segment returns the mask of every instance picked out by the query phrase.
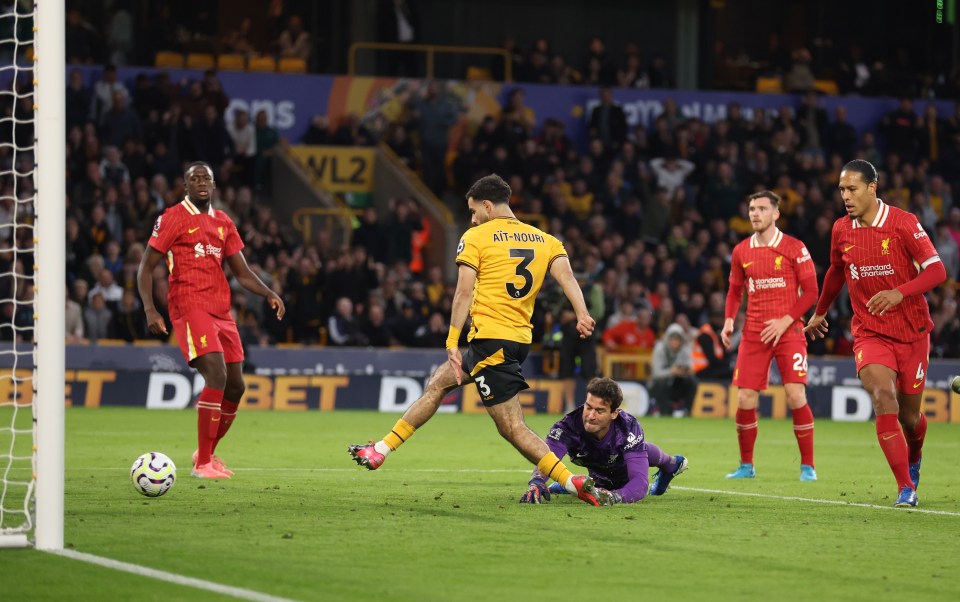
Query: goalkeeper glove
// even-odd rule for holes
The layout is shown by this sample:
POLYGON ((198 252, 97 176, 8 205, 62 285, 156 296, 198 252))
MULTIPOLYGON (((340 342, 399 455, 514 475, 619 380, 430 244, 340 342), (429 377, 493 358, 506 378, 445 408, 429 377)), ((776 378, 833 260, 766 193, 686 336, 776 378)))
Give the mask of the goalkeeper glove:
POLYGON ((550 500, 550 492, 546 485, 545 480, 538 478, 534 478, 529 481, 529 486, 527 490, 520 499, 520 503, 533 504, 539 504, 550 500))
POLYGON ((597 498, 601 506, 611 506, 615 504, 622 503, 622 496, 616 492, 597 487, 596 490, 597 494, 597 498))

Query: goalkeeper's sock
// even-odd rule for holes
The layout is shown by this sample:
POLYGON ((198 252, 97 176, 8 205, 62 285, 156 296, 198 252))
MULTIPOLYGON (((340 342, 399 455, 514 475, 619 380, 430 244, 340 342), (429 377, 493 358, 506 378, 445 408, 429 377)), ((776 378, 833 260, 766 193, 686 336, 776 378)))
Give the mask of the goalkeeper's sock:
POLYGON ((572 483, 572 473, 560 460, 553 452, 550 452, 537 463, 537 469, 546 476, 558 483, 562 484, 566 490, 573 494, 577 493, 576 488, 572 483))
POLYGON ((375 450, 385 456, 399 447, 414 434, 416 428, 401 418, 396 423, 391 431, 383 439, 374 444, 375 450))
POLYGON ((676 461, 675 456, 667 454, 661 449, 653 443, 646 441, 644 445, 647 452, 650 467, 656 467, 671 473, 676 469, 676 461))
POLYGON ((217 435, 221 416, 221 405, 223 398, 224 391, 208 387, 204 387, 197 400, 198 418, 198 454, 197 465, 200 466, 209 463, 212 455, 213 445, 217 435))
POLYGON ((235 419, 239 402, 231 401, 224 399, 221 404, 221 414, 220 421, 216 436, 212 444, 211 450, 211 454, 214 453, 219 442, 227 433, 235 419))

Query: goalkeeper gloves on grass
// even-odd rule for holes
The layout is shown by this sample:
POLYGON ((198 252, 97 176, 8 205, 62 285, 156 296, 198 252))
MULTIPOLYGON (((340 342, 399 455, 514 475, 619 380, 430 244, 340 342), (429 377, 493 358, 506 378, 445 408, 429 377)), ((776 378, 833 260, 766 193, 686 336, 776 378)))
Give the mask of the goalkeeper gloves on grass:
POLYGON ((520 503, 533 504, 540 504, 550 500, 550 491, 547 487, 544 479, 535 477, 529 481, 529 486, 527 490, 520 499, 520 503))

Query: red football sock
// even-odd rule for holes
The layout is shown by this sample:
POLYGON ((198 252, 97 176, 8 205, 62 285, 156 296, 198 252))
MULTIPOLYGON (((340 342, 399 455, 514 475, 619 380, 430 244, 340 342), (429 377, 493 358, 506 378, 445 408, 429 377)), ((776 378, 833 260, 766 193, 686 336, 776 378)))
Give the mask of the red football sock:
POLYGON ((757 413, 756 409, 744 410, 738 409, 736 415, 736 424, 738 440, 740 451, 741 463, 748 464, 753 464, 753 454, 758 431, 757 413))
POLYGON ((198 454, 197 465, 208 464, 211 460, 213 445, 216 438, 220 421, 221 405, 223 398, 223 390, 219 390, 208 387, 204 387, 197 400, 198 416, 198 454))
POLYGON ((227 433, 235 419, 239 402, 231 401, 224 399, 221 404, 221 417, 216 437, 213 442, 211 452, 214 452, 219 442, 227 433))
POLYGON ((793 426, 796 439, 799 447, 801 458, 801 464, 814 466, 814 418, 811 410, 807 403, 801 407, 792 410, 793 426))
POLYGON ((922 449, 927 428, 927 421, 924 414, 920 413, 920 419, 912 429, 904 425, 903 428, 909 451, 909 464, 915 464, 921 461, 922 453, 922 449))
POLYGON ((906 441, 895 414, 885 414, 876 416, 876 426, 877 436, 880 446, 897 481, 898 491, 907 486, 912 488, 913 484, 910 478, 908 464, 908 450, 906 441))

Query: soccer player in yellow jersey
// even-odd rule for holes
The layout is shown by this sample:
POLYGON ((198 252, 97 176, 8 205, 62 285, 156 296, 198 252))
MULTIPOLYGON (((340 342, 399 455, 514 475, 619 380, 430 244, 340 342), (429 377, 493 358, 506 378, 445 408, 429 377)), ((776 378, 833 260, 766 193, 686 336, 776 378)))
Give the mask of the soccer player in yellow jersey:
POLYGON ((351 445, 348 450, 358 464, 372 470, 381 466, 388 454, 395 450, 434 415, 446 394, 468 381, 474 382, 484 404, 502 436, 543 473, 586 502, 596 506, 612 503, 611 493, 595 487, 592 479, 585 475, 573 475, 540 437, 526 425, 518 398, 519 391, 529 388, 520 370, 532 340, 531 317, 536 297, 548 272, 559 282, 576 313, 577 329, 581 337, 591 336, 595 326, 562 244, 556 238, 518 220, 509 207, 510 186, 496 174, 479 179, 466 194, 473 227, 464 234, 457 251, 458 277, 446 347, 449 359, 433 373, 422 396, 411 405, 389 433, 382 440, 366 445, 351 445), (473 319, 468 349, 462 357, 457 342, 469 312, 473 319))

